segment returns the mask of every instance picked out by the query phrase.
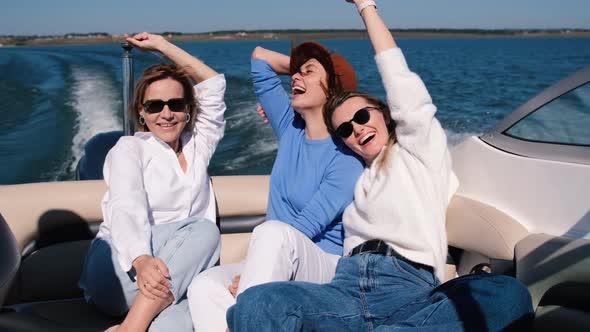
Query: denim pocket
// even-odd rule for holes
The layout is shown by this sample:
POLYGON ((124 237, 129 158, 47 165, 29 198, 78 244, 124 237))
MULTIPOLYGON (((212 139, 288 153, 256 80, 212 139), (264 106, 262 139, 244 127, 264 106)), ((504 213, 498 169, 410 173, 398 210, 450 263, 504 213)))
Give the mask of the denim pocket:
POLYGON ((437 283, 434 274, 426 270, 421 268, 417 268, 411 265, 402 259, 399 259, 395 257, 391 257, 391 260, 395 267, 402 273, 421 283, 425 284, 430 287, 435 287, 437 283))

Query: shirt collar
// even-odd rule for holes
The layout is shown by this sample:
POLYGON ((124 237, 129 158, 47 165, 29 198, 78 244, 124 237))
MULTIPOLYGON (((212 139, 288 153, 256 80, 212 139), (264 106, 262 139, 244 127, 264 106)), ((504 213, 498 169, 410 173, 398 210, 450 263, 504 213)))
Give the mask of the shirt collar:
MULTIPOLYGON (((166 149, 171 149, 169 145, 165 142, 160 139, 152 133, 148 131, 149 132, 135 132, 134 136, 148 142, 152 142, 160 145, 166 149)), ((188 131, 183 131, 181 134, 181 142, 184 148, 187 144, 192 138, 192 133, 188 131)))

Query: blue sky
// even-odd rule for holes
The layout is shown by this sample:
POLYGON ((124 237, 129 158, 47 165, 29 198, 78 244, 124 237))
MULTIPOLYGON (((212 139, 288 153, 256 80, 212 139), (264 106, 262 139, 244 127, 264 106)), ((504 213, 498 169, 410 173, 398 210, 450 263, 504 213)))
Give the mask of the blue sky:
MULTIPOLYGON (((362 23, 351 6, 342 0, 160 0, 0 0, 0 35, 15 34, 62 34, 72 32, 100 32, 117 33, 143 31, 160 32, 164 31, 203 32, 220 30, 283 29, 297 28, 304 29, 327 28, 362 28, 362 23)), ((471 0, 377 0, 380 13, 391 28, 580 28, 590 29, 590 0, 499 0, 493 1, 471 0)))

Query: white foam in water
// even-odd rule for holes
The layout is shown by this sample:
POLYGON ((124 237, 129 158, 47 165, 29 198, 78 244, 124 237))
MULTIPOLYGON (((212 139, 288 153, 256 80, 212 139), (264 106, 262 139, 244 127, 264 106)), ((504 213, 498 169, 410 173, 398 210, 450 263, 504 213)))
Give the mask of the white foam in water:
POLYGON ((467 138, 471 136, 481 136, 482 134, 483 133, 467 132, 455 132, 449 129, 445 129, 445 132, 447 136, 447 140, 450 147, 454 147, 462 142, 467 138))
POLYGON ((244 169, 248 169, 253 164, 257 164, 259 159, 269 156, 274 156, 278 147, 278 144, 269 124, 264 124, 262 119, 256 111, 258 103, 255 100, 251 101, 245 101, 234 106, 237 110, 227 117, 228 128, 233 129, 232 135, 242 135, 246 133, 253 139, 253 143, 240 146, 235 156, 222 165, 224 170, 233 171, 244 169))
POLYGON ((262 157, 275 154, 278 148, 278 144, 275 138, 273 137, 259 140, 255 143, 247 146, 242 154, 224 165, 224 169, 232 171, 235 170, 239 170, 243 168, 254 161, 262 157))
POLYGON ((68 166, 71 172, 75 171, 76 166, 84 153, 84 147, 87 141, 98 133, 122 129, 122 125, 116 114, 121 111, 121 102, 112 81, 102 72, 88 68, 78 67, 73 67, 73 73, 74 83, 71 96, 70 104, 77 114, 77 119, 75 127, 75 135, 73 139, 71 151, 74 159, 72 163, 68 166))

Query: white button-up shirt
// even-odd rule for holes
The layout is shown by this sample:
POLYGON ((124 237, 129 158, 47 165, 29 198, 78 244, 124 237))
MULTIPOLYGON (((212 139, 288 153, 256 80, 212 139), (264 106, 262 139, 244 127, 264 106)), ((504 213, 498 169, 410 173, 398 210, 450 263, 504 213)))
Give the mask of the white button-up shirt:
POLYGON ((207 167, 218 143, 223 135, 225 127, 224 113, 226 109, 224 98, 226 83, 223 75, 219 74, 194 86, 198 109, 196 119, 192 132, 181 133, 182 150, 187 162, 187 173, 182 172, 177 156, 171 147, 149 132, 139 132, 132 136, 122 137, 107 155, 103 170, 108 189, 102 201, 102 208, 104 220, 100 227, 97 237, 110 236, 121 267, 125 271, 130 270, 134 259, 142 255, 151 255, 151 226, 183 220, 189 217, 204 218, 215 221, 215 203, 212 186, 207 173, 207 167))

